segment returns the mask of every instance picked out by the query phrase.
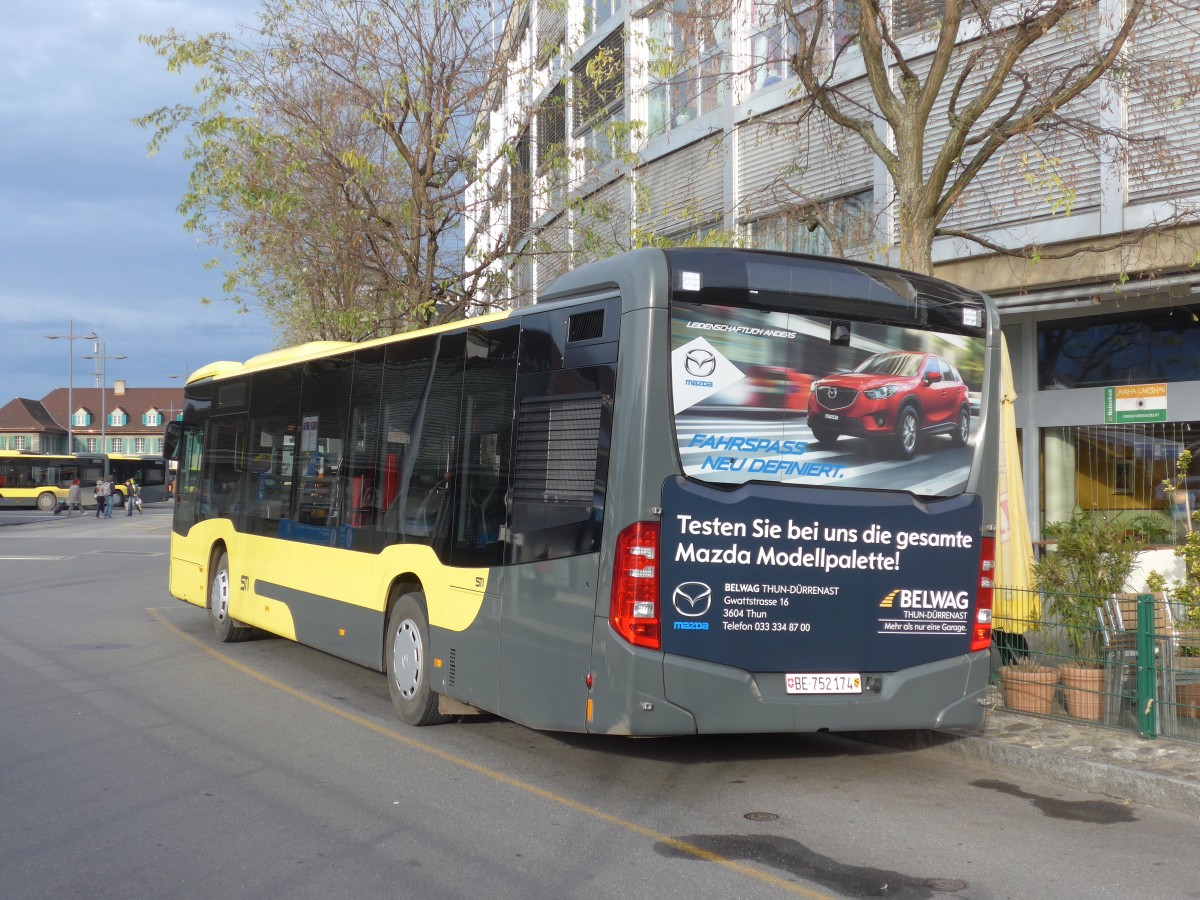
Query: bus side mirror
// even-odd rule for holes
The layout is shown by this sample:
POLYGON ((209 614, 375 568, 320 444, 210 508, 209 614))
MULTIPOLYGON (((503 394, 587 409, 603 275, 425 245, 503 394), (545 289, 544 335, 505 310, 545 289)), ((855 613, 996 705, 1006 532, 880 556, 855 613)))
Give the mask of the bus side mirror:
POLYGON ((171 421, 166 424, 164 432, 163 457, 167 459, 178 460, 177 453, 182 444, 183 425, 177 421, 171 421))

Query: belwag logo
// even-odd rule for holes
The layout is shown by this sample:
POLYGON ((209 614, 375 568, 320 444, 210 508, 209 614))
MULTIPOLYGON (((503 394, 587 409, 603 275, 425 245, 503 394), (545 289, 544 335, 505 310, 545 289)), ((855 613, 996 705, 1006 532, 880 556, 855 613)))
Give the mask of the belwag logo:
POLYGON ((880 608, 889 609, 896 607, 903 609, 950 610, 964 610, 969 607, 970 597, 967 591, 938 590, 928 589, 902 589, 898 588, 888 593, 880 602, 880 608))

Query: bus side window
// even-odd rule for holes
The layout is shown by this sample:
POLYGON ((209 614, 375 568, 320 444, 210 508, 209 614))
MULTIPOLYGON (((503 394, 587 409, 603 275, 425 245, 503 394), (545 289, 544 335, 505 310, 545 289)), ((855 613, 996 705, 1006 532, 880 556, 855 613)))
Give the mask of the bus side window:
POLYGON ((497 323, 470 329, 467 338, 462 406, 461 429, 464 444, 455 499, 453 564, 475 566, 503 564, 507 528, 507 497, 510 479, 513 411, 520 333, 519 324, 497 323))
POLYGON ((514 455, 512 497, 512 542, 508 561, 514 563, 563 557, 596 551, 601 532, 608 465, 608 445, 612 416, 613 367, 599 366, 580 370, 566 370, 523 377, 514 455))
POLYGON ((447 542, 449 535, 450 498, 459 448, 458 436, 465 334, 452 332, 396 346, 404 352, 394 368, 390 356, 383 393, 387 430, 385 448, 385 478, 389 478, 388 468, 396 468, 394 487, 388 487, 386 493, 396 492, 385 517, 387 541, 430 544, 443 562, 449 562, 447 542))
POLYGON ((351 392, 353 373, 353 358, 348 355, 305 364, 301 401, 300 442, 297 457, 296 521, 300 523, 335 527, 340 525, 344 472, 342 464, 348 421, 348 400, 351 392))
POLYGON ((290 516, 293 479, 294 458, 297 445, 298 416, 300 399, 301 369, 299 365, 254 373, 250 402, 249 444, 251 492, 244 526, 251 534, 278 535, 280 520, 290 516))
POLYGON ((202 475, 201 494, 197 511, 199 518, 228 517, 235 520, 235 527, 242 506, 244 465, 242 455, 245 444, 245 434, 246 422, 244 414, 238 413, 226 416, 214 416, 209 423, 209 433, 206 443, 210 449, 206 459, 206 468, 202 475))

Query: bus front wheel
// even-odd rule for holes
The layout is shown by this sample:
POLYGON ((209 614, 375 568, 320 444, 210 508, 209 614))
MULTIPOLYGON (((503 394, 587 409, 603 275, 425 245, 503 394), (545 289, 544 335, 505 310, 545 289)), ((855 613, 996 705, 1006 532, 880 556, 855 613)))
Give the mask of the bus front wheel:
POLYGON ((218 639, 222 642, 236 642, 243 641, 250 637, 252 629, 238 622, 229 613, 230 582, 228 552, 222 551, 213 569, 209 585, 208 605, 209 615, 218 639))
POLYGON ((57 496, 52 492, 47 491, 38 495, 37 500, 37 508, 42 511, 52 511, 57 507, 58 501, 57 496))
POLYGON ((448 718, 438 712, 439 701, 430 684, 429 631, 423 593, 406 593, 398 599, 389 616, 385 657, 390 696, 398 717, 407 724, 416 726, 444 723, 448 718))

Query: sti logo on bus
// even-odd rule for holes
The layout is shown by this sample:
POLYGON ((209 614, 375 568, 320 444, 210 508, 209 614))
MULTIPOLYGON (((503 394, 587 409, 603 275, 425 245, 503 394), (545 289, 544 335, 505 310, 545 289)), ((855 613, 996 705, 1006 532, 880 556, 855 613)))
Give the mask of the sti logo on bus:
MULTIPOLYGON (((685 582, 676 586, 672 595, 673 606, 679 615, 694 620, 708 612, 712 602, 712 591, 709 585, 699 582, 685 582)), ((701 621, 676 621, 673 625, 674 630, 709 630, 709 623, 701 621)))

